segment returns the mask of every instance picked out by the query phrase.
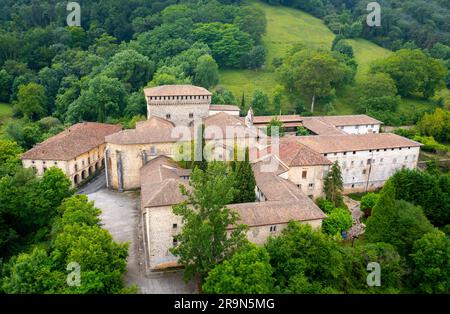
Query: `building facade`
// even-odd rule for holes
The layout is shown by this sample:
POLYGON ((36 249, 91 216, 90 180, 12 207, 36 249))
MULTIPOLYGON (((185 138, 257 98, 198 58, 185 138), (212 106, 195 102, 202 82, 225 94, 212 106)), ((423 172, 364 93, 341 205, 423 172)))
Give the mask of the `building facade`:
MULTIPOLYGON (((141 206, 143 218, 144 244, 147 269, 151 271, 160 270, 179 266, 176 257, 171 254, 170 249, 178 245, 176 238, 183 226, 181 218, 173 213, 172 206, 186 200, 185 196, 180 193, 179 185, 184 185, 189 189, 187 178, 188 174, 184 169, 180 169, 168 156, 158 156, 141 169, 141 206)), ((281 176, 287 169, 281 165, 275 172, 261 172, 262 161, 253 165, 257 187, 256 188, 255 202, 227 205, 230 209, 237 212, 240 218, 239 222, 248 226, 247 235, 248 240, 258 245, 263 245, 269 236, 278 236, 287 225, 289 221, 296 221, 310 225, 314 228, 320 228, 323 220, 326 216, 314 203, 311 199, 307 197, 291 182, 281 176)), ((227 231, 232 232, 232 225, 227 231)))
POLYGON ((342 172, 345 193, 371 191, 382 187, 387 180, 397 171, 404 168, 411 169, 417 168, 421 143, 390 133, 366 133, 368 134, 331 136, 312 136, 298 137, 297 141, 315 151, 332 162, 338 162, 342 172))
POLYGON ((107 124, 88 122, 82 122, 74 125, 62 132, 37 145, 23 154, 21 158, 23 166, 27 168, 33 168, 38 176, 42 176, 46 170, 52 167, 58 167, 69 177, 74 187, 78 185, 104 166, 105 136, 115 133, 121 130, 121 126, 107 124))
POLYGON ((176 125, 181 125, 188 126, 192 125, 195 119, 200 119, 209 115, 212 93, 205 89, 204 88, 190 85, 164 85, 156 87, 143 89, 147 103, 147 118, 149 119, 154 116, 162 118, 172 122, 176 125))

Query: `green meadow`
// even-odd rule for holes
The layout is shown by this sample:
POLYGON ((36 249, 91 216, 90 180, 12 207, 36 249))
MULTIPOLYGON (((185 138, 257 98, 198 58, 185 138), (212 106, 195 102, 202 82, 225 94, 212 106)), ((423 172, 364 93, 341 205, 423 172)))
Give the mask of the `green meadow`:
MULTIPOLYGON (((299 10, 281 6, 273 6, 254 0, 249 0, 250 5, 263 9, 266 13, 267 25, 267 30, 263 38, 263 42, 267 49, 266 63, 263 68, 257 71, 249 70, 221 70, 219 85, 231 90, 239 100, 244 92, 247 103, 251 100, 251 95, 255 89, 261 89, 270 96, 278 82, 272 63, 273 58, 282 58, 293 44, 301 43, 307 47, 330 49, 335 36, 321 20, 299 10)), ((358 71, 356 77, 356 85, 363 78, 369 75, 370 64, 375 60, 388 57, 392 52, 364 39, 350 39, 346 41, 353 46, 355 58, 358 63, 358 71)), ((355 86, 350 86, 338 92, 333 104, 337 114, 354 114, 355 86)), ((400 110, 407 110, 413 106, 420 108, 435 106, 435 100, 406 99, 402 101, 400 110)), ((450 99, 450 90, 442 90, 438 96, 450 99)), ((322 107, 318 106, 317 113, 323 113, 322 107)))

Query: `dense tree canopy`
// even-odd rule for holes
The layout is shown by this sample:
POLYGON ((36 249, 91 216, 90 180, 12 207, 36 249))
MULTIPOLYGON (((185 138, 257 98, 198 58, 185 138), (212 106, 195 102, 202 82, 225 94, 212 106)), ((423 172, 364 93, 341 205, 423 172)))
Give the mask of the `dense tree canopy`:
POLYGON ((400 95, 407 96, 417 93, 421 94, 426 98, 434 96, 436 90, 444 85, 444 80, 449 72, 441 61, 432 58, 418 49, 414 50, 403 49, 396 52, 384 60, 379 61, 374 64, 371 69, 372 73, 384 73, 389 74, 396 84, 397 89, 400 95))
POLYGON ((389 243, 396 247, 398 251, 402 256, 406 256, 411 252, 414 242, 424 234, 433 230, 433 227, 424 214, 422 209, 402 200, 399 201, 395 200, 396 192, 396 188, 392 180, 388 180, 382 191, 378 202, 373 209, 371 215, 367 221, 364 236, 366 240, 373 243, 380 242, 389 243))
POLYGON ((218 265, 211 270, 208 275, 203 286, 204 293, 235 293, 246 294, 271 293, 273 288, 272 268, 269 262, 269 256, 264 248, 260 248, 252 244, 248 244, 235 253, 231 258, 218 265))
POLYGON ((428 233, 414 243, 412 255, 413 271, 412 278, 418 292, 423 293, 450 293, 450 238, 440 231, 435 231, 428 233))

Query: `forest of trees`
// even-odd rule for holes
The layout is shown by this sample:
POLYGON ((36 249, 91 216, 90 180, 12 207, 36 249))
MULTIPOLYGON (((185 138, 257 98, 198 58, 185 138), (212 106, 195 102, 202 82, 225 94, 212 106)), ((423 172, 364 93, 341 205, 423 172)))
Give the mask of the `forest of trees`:
MULTIPOLYGON (((1 1, 0 9, 0 101, 13 105, 13 120, 8 121, 1 131, 6 137, 17 142, 26 149, 61 130, 66 125, 81 121, 118 122, 130 127, 147 112, 142 87, 182 83, 201 85, 208 89, 218 84, 218 68, 259 68, 264 63, 266 51, 261 42, 261 37, 265 30, 266 23, 264 11, 252 9, 235 1, 184 1, 112 0, 99 2, 79 1, 81 8, 81 27, 67 27, 66 22, 66 3, 52 0, 42 1, 1 1)), ((226 101, 219 98, 219 103, 226 101)))

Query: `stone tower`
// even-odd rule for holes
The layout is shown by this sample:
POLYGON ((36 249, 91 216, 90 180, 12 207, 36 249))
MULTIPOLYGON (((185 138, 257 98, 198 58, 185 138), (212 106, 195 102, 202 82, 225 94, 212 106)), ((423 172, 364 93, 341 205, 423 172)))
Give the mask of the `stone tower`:
POLYGON ((150 88, 145 88, 144 92, 147 103, 147 118, 155 116, 171 121, 177 126, 190 126, 195 119, 200 119, 209 115, 209 106, 210 108, 212 94, 204 88, 191 85, 164 85, 156 87, 150 88))

